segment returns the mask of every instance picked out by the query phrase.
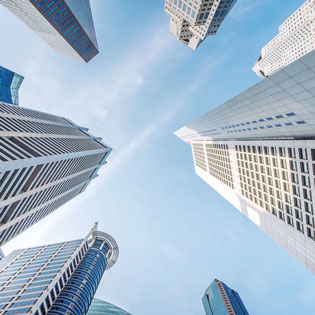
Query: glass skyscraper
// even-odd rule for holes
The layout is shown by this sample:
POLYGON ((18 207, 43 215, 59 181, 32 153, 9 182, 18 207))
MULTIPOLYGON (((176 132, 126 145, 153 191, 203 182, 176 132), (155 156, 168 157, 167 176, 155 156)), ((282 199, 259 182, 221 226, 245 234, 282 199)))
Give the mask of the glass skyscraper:
POLYGON ((94 298, 92 302, 88 312, 87 315, 129 315, 131 314, 121 309, 114 305, 98 299, 94 298))
POLYGON ((0 102, 4 102, 9 103, 13 105, 18 105, 19 103, 19 99, 18 95, 19 89, 24 79, 24 77, 5 68, 0 66, 0 102))
POLYGON ((206 315, 249 315, 238 293, 219 280, 215 279, 206 290, 204 295, 202 299, 206 315))
POLYGON ((89 0, 21 0, 17 1, 7 0, 0 0, 0 2, 36 33, 44 41, 57 51, 68 56, 83 60, 87 62, 98 54, 98 48, 91 9, 89 0))
POLYGON ((0 261, 0 314, 66 315, 82 315, 86 314, 105 270, 113 266, 117 260, 119 252, 117 242, 109 235, 97 230, 97 223, 84 239, 18 250, 13 252, 0 261))

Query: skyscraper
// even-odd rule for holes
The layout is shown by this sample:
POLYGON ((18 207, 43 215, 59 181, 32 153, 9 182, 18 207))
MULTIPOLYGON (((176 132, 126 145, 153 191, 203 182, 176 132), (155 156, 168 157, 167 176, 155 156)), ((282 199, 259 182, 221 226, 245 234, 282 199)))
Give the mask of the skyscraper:
POLYGON ((102 165, 106 163, 106 158, 112 150, 100 140, 88 133, 88 129, 79 126, 68 119, 61 117, 21 107, 17 107, 4 103, 0 103, 0 233, 0 245, 5 243, 61 206, 85 190, 89 183, 97 176, 97 172, 102 165))
POLYGON ((105 270, 113 266, 117 260, 119 251, 117 244, 111 236, 97 230, 96 224, 84 239, 18 250, 14 251, 0 262, 0 308, 2 314, 24 314, 45 315, 86 314, 105 270))
POLYGON ((87 315, 130 315, 130 314, 114 305, 111 304, 101 300, 94 298, 91 304, 88 312, 87 315))
POLYGON ((0 0, 0 2, 38 35, 43 40, 55 50, 65 55, 75 58, 83 60, 87 62, 98 54, 98 48, 93 21, 89 0, 0 0))
POLYGON ((13 105, 18 105, 19 103, 18 91, 24 79, 24 77, 5 68, 0 66, 0 102, 4 102, 9 103, 13 105))
POLYGON ((177 131, 176 135, 191 145, 192 149, 196 173, 240 211, 264 231, 311 271, 315 274, 315 227, 314 223, 315 175, 315 52, 311 52, 300 59, 292 63, 268 78, 262 81, 193 122, 177 131))
POLYGON ((261 55, 256 61, 253 70, 258 76, 263 78, 269 76, 285 66, 293 62, 315 49, 315 0, 306 0, 304 4, 298 9, 286 20, 280 25, 278 34, 265 46, 261 49, 261 55))
POLYGON ((202 300, 204 307, 206 315, 249 315, 238 293, 219 280, 215 279, 209 286, 206 290, 202 300))
POLYGON ((165 11, 171 18, 170 27, 170 31, 178 40, 187 45, 194 50, 196 50, 200 43, 209 35, 215 35, 218 29, 225 18, 236 2, 238 0, 215 0, 211 1, 207 0, 197 0, 193 1, 181 0, 165 0, 165 11))

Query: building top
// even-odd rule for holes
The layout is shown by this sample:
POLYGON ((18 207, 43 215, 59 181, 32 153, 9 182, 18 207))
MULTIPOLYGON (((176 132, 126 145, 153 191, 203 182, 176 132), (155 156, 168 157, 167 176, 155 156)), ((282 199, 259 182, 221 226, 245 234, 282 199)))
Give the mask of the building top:
POLYGON ((65 0, 66 3, 81 25, 96 48, 98 48, 98 46, 95 29, 94 24, 90 2, 89 0, 65 0))
POLYGON ((249 315, 238 293, 219 280, 215 279, 209 286, 206 290, 204 295, 202 299, 206 315, 249 315))
POLYGON ((204 0, 195 0, 194 2, 186 0, 165 0, 165 11, 171 17, 170 26, 170 32, 180 41, 194 50, 196 50, 202 41, 209 35, 215 35, 221 24, 237 0, 216 0, 212 1, 204 0))
POLYGON ((315 30, 314 26, 315 20, 315 0, 307 0, 287 19, 280 25, 278 34, 268 43, 261 49, 261 54, 257 59, 252 69, 259 77, 264 78, 269 76, 285 66, 300 58, 311 51, 315 49, 315 30))
POLYGON ((19 89, 24 79, 24 77, 3 67, 0 66, 0 102, 5 102, 14 105, 19 105, 19 97, 18 95, 19 89))
POLYGON ((107 302, 103 301, 99 299, 94 298, 92 302, 88 312, 87 315, 129 315, 131 314, 114 305, 107 302))
POLYGON ((269 77, 265 79, 219 106, 175 132, 176 135, 188 143, 195 140, 221 140, 272 139, 312 138, 315 134, 315 120, 314 111, 315 89, 315 52, 313 51, 285 67, 269 77))
POLYGON ((103 232, 97 231, 97 222, 96 224, 96 228, 94 227, 95 231, 94 229, 92 235, 93 236, 93 240, 98 239, 102 239, 107 245, 109 249, 109 251, 107 257, 107 265, 106 269, 108 269, 112 267, 116 262, 118 258, 119 254, 119 251, 118 246, 116 242, 113 237, 110 236, 110 235, 103 232))
POLYGON ((60 53, 68 56, 88 62, 98 54, 98 49, 91 9, 89 0, 47 0, 43 1, 33 0, 21 0, 17 1, 7 0, 0 0, 0 2, 38 35, 43 40, 55 50, 60 53))

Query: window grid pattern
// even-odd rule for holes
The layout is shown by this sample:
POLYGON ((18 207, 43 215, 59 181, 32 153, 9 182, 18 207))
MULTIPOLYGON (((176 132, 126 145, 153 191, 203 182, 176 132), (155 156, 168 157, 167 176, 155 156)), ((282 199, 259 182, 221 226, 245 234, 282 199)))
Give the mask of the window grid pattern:
POLYGON ((261 55, 256 62, 253 70, 261 77, 269 76, 278 70, 300 58, 309 52, 315 49, 315 1, 313 0, 306 0, 301 7, 296 10, 279 28, 279 33, 266 45, 261 49, 261 55))
POLYGON ((176 131, 175 134, 183 140, 187 142, 204 140, 229 141, 239 140, 284 139, 297 139, 302 138, 313 139, 315 130, 314 106, 315 88, 315 51, 311 52, 287 66, 271 76, 263 80, 194 121, 176 131), (221 134, 212 135, 215 128, 221 134))
POLYGON ((206 160, 205 156, 205 152, 203 144, 198 143, 194 143, 192 144, 193 158, 194 156, 195 165, 207 172, 206 160))
POLYGON ((177 31, 172 32, 178 40, 195 50, 208 35, 215 35, 218 29, 225 18, 236 2, 238 0, 218 0, 214 1, 202 0, 196 0, 192 1, 186 0, 165 0, 165 11, 171 18, 171 29, 175 28, 177 31))
POLYGON ((71 194, 75 190, 78 195, 90 182, 95 177, 98 170, 104 163, 111 149, 102 143, 101 139, 97 139, 88 133, 83 131, 84 129, 72 123, 63 118, 6 104, 0 102, 0 130, 21 132, 22 136, 0 136, 0 224, 0 246, 37 221, 34 219, 39 219, 50 213, 57 204, 62 205, 56 200, 66 200, 64 196, 71 194), (37 216, 33 211, 41 211, 37 216), (32 136, 24 135, 32 132, 32 136), (43 213, 45 207, 50 207, 43 213), (55 137, 62 134, 62 137, 55 137))
POLYGON ((207 160, 208 165, 209 173, 216 178, 233 189, 234 189, 233 177, 232 173, 231 164, 229 153, 229 149, 228 145, 220 144, 206 144, 207 160))
MULTIPOLYGON (((0 2, 29 27, 48 44, 57 51, 69 56, 82 59, 87 62, 98 54, 97 42, 89 3, 81 2, 82 7, 80 13, 75 16, 74 12, 70 9, 65 0, 21 0, 17 1, 5 0, 0 0, 0 2), (84 15, 84 19, 88 19, 88 25, 84 25, 92 32, 88 37, 88 32, 80 23, 76 17, 80 18, 80 14, 84 15)), ((76 6, 75 2, 72 6, 76 6)))
POLYGON ((315 240, 314 219, 314 214, 313 210, 314 206, 315 178, 315 149, 291 147, 254 146, 236 145, 236 151, 241 191, 242 195, 300 232, 315 240))
POLYGON ((77 188, 73 190, 71 190, 62 197, 58 198, 55 198, 55 200, 49 202, 48 205, 40 206, 40 209, 33 213, 20 220, 16 223, 8 227, 2 232, 0 234, 0 243, 4 244, 22 232, 54 211, 78 195, 83 189, 83 184, 77 188))
POLYGON ((42 315, 47 314, 49 309, 69 280, 84 257, 88 249, 87 241, 81 240, 55 244, 23 250, 16 254, 14 251, 11 255, 16 256, 0 273, 0 308, 6 313, 20 313, 29 312, 39 300, 44 300, 37 312, 42 315), (49 291, 46 290, 50 287, 49 291))

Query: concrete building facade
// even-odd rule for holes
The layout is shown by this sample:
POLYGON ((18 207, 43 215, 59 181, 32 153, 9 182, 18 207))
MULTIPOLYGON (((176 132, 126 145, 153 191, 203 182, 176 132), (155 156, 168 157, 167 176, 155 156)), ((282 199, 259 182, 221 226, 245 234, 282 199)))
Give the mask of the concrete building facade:
POLYGON ((284 248, 313 273, 315 273, 315 201, 315 52, 311 52, 278 72, 177 131, 176 135, 191 145, 196 173, 240 211, 284 248))
POLYGON ((238 0, 165 0, 165 12, 171 17, 170 28, 170 32, 181 42, 185 44, 194 50, 195 50, 206 37, 210 35, 215 35, 223 21, 236 2, 238 0))
POLYGON ((261 49, 261 54, 255 63, 253 70, 259 77, 264 78, 269 76, 284 67, 300 58, 315 49, 315 0, 306 0, 301 7, 296 10, 291 16, 280 25, 278 34, 266 45, 261 49))

